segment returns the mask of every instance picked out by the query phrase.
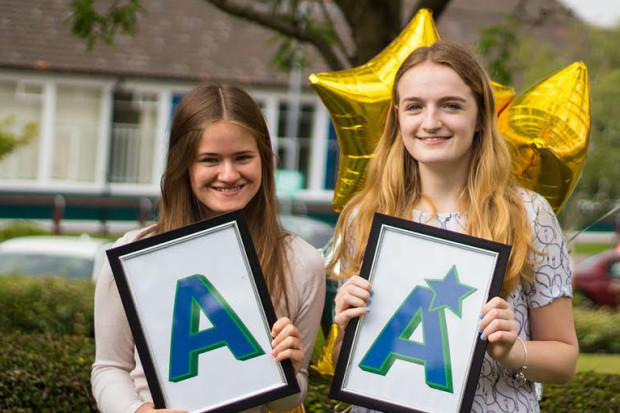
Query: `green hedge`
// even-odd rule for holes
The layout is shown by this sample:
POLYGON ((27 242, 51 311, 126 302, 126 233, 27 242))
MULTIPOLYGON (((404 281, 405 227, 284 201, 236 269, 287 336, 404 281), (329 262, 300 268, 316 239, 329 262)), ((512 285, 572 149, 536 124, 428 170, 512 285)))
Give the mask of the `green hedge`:
MULTIPOLYGON (((93 339, 79 336, 54 336, 42 334, 0 334, 0 411, 8 413, 43 412, 50 413, 83 412, 97 412, 90 390, 90 370, 94 355, 93 339)), ((541 403, 541 411, 548 413, 595 412, 620 412, 620 375, 612 375, 589 372, 577 374, 568 384, 561 386, 545 385, 544 397, 541 403)), ((309 392, 305 404, 307 412, 329 412, 339 403, 328 398, 330 380, 311 372, 309 392)), ((342 404, 337 410, 342 411, 342 404)))
POLYGON ((49 235, 51 232, 36 224, 26 221, 16 221, 3 225, 0 229, 0 242, 7 240, 7 239, 24 236, 43 235, 49 235))
POLYGON ((14 413, 41 412, 58 413, 63 412, 97 412, 90 390, 90 370, 94 355, 94 345, 92 339, 76 336, 27 335, 15 334, 0 334, 0 406, 0 412, 14 413))
MULTIPOLYGON (((13 277, 0 277, 0 371, 0 412, 83 412, 96 411, 90 392, 90 368, 94 358, 93 331, 93 298, 94 286, 91 282, 58 278, 37 279, 13 277)), ((545 412, 620 412, 620 375, 609 375, 589 372, 577 374, 571 382, 564 386, 546 386, 541 408, 545 412)), ((574 312, 581 352, 586 353, 600 352, 620 353, 620 314, 605 310, 586 310, 577 307, 574 312)), ((306 400, 306 407, 309 412, 331 412, 338 403, 328 398, 330 380, 311 372, 309 394, 306 400)))
POLYGON ((59 335, 76 335, 93 337, 93 306, 94 284, 86 280, 69 280, 57 277, 37 278, 17 277, 19 276, 6 277, 0 276, 0 333, 22 332, 27 333, 39 333, 59 335))
POLYGON ((549 385, 545 386, 543 394, 543 399, 540 404, 541 411, 545 413, 567 413, 578 412, 615 413, 620 412, 620 375, 605 374, 590 372, 582 372, 576 374, 570 382, 564 385, 549 385))
POLYGON ((611 353, 616 354, 620 353, 620 312, 614 312, 608 309, 600 309, 586 310, 579 308, 574 308, 574 319, 581 353, 611 353))
MULTIPOLYGON (((15 332, 83 335, 93 338, 93 304, 94 284, 84 280, 69 280, 61 278, 48 278, 40 279, 0 276, 0 332, 8 333, 15 332)), ((573 312, 581 353, 620 353, 620 312, 602 309, 593 310, 576 307, 573 312)))

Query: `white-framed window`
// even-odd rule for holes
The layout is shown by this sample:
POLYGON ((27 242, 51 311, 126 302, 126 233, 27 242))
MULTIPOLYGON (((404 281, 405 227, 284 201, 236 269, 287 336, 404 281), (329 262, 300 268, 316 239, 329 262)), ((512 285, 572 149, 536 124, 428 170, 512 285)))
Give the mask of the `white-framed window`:
POLYGON ((20 181, 24 180, 29 181, 36 180, 39 175, 39 152, 41 145, 41 132, 42 128, 41 121, 43 113, 43 101, 40 95, 38 99, 28 98, 25 91, 42 93, 42 88, 40 84, 30 84, 29 88, 23 81, 0 79, 0 122, 9 118, 14 120, 11 124, 5 126, 5 131, 19 136, 27 123, 32 122, 37 125, 39 134, 26 145, 20 146, 0 160, 0 180, 20 181))
POLYGON ((291 118, 289 112, 294 105, 290 104, 289 96, 285 94, 269 94, 253 93, 263 112, 272 137, 274 149, 277 157, 277 168, 281 170, 299 172, 302 177, 301 192, 324 193, 330 192, 333 188, 333 178, 331 174, 336 172, 338 159, 337 152, 337 142, 330 140, 330 120, 325 108, 317 97, 308 94, 301 97, 298 106, 296 136, 287 136, 290 129, 288 123, 291 118), (335 144, 336 156, 333 156, 334 148, 335 144))
POLYGON ((56 88, 56 101, 54 125, 54 136, 52 148, 51 180, 75 183, 94 183, 97 178, 98 168, 100 124, 105 121, 101 116, 102 96, 104 91, 101 87, 93 86, 66 84, 58 84, 56 88))
POLYGON ((159 99, 157 93, 139 91, 128 89, 116 89, 113 95, 113 109, 109 167, 109 183, 136 184, 153 184, 154 180, 153 173, 157 140, 158 114, 158 107, 159 99))

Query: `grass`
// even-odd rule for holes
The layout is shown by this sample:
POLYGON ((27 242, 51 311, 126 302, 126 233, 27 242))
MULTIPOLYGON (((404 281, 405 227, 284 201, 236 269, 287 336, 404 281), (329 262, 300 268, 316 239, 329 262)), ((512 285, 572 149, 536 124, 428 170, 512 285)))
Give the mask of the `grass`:
POLYGON ((614 245, 610 243, 573 243, 571 247, 572 251, 571 252, 575 254, 594 255, 604 251, 610 249, 614 248, 614 245))
POLYGON ((577 372, 595 371, 599 373, 616 374, 620 375, 620 354, 580 354, 577 364, 577 372))

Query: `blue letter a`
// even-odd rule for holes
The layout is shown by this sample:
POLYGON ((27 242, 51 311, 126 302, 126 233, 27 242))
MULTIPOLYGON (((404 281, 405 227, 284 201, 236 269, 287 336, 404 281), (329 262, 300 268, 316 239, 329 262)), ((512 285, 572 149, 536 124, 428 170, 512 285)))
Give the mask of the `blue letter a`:
POLYGON ((178 280, 175 300, 171 342, 169 381, 177 382, 197 375, 198 365, 198 356, 202 353, 222 347, 227 346, 237 360, 246 360, 264 354, 264 352, 233 310, 205 276, 197 274, 178 280), (199 331, 200 312, 205 314, 212 324, 211 328, 199 331))
POLYGON ((417 285, 385 326, 358 366, 366 371, 382 375, 386 375, 396 359, 424 365, 426 382, 430 387, 448 392, 453 392, 449 346, 447 335, 445 316, 443 311, 429 311, 434 295, 430 289, 417 285), (410 337, 420 324, 423 329, 424 343, 411 341, 410 337))

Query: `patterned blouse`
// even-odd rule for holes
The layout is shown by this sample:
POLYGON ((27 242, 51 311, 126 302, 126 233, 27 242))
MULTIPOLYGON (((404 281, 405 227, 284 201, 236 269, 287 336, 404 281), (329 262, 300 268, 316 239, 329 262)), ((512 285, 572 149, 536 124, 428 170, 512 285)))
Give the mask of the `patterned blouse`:
MULTIPOLYGON (((521 188, 521 195, 533 228, 533 244, 536 249, 543 252, 543 256, 530 257, 538 261, 534 266, 535 278, 533 282, 521 282, 507 299, 515 313, 518 336, 524 340, 530 340, 530 329, 528 317, 528 309, 541 307, 552 303, 555 299, 565 296, 572 297, 571 272, 566 242, 554 213, 547 201, 541 195, 521 188)), ((523 413, 540 412, 534 383, 528 380, 523 386, 513 382, 509 376, 509 372, 486 354, 484 360, 472 407, 472 413, 523 413)), ((434 216, 430 213, 413 210, 413 221, 457 232, 464 233, 466 226, 466 215, 459 213, 442 213, 434 216)), ((354 406, 351 413, 373 413, 370 409, 354 406)))

